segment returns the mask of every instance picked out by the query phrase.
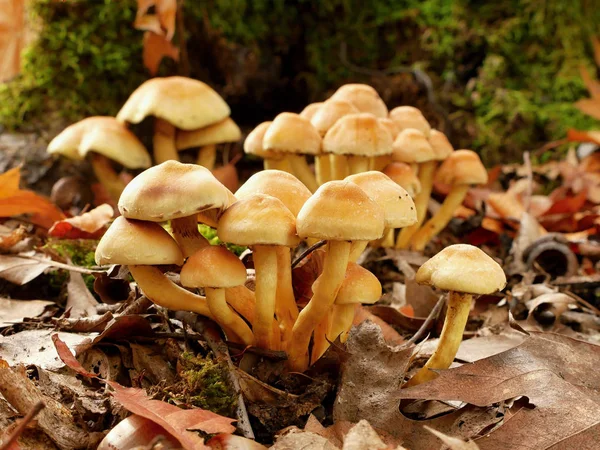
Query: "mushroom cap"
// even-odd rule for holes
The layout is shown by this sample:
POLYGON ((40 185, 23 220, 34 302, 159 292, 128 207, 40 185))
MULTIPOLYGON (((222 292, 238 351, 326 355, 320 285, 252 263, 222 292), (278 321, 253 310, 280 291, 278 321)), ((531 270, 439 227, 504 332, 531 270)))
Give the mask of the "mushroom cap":
POLYGON ((341 305, 344 304, 361 304, 359 303, 371 304, 375 303, 381 298, 382 292, 382 288, 381 284, 375 275, 361 266, 353 262, 349 262, 346 271, 345 276, 335 300, 335 304, 341 305))
POLYGON ((318 132, 308 120, 295 113, 284 112, 276 116, 272 123, 265 132, 263 140, 263 148, 271 151, 300 154, 310 154, 315 155, 320 153, 321 145, 321 138, 318 132))
POLYGON ((337 121, 327 132, 323 140, 323 151, 328 153, 365 156, 377 156, 392 153, 392 148, 393 140, 389 131, 374 115, 367 113, 362 113, 344 116, 337 121))
POLYGON ((411 197, 407 191, 384 174, 378 171, 370 171, 348 176, 345 180, 355 183, 373 200, 384 210, 385 228, 401 228, 412 225, 417 222, 417 217, 415 205, 411 197))
POLYGON ((394 121, 389 118, 385 117, 383 118, 378 118, 378 121, 387 128, 391 135, 394 140, 400 132, 400 129, 394 121))
POLYGON ((506 284, 506 277, 502 268, 489 256, 477 247, 466 244, 456 244, 447 247, 423 264, 416 273, 416 283, 431 285, 443 290, 480 295, 493 293, 504 288, 506 284))
POLYGON ((465 185, 486 184, 488 180, 488 175, 486 170, 477 153, 470 150, 461 149, 451 153, 445 161, 440 166, 435 176, 439 182, 449 185, 465 185))
POLYGON ((254 194, 239 200, 228 208, 220 218, 217 229, 218 236, 222 241, 244 246, 261 245, 278 245, 292 247, 298 245, 299 241, 296 231, 295 217, 285 205, 277 198, 264 194, 254 194))
POLYGON ((335 100, 344 100, 353 104, 360 112, 373 114, 377 117, 387 117, 388 113, 387 107, 375 89, 369 85, 363 84, 354 84, 345 84, 338 89, 331 98, 335 100))
POLYGON ((204 167, 193 164, 183 164, 174 160, 170 160, 146 170, 134 178, 124 189, 118 203, 119 210, 125 218, 157 222, 191 216, 208 209, 228 207, 230 201, 227 190, 213 175, 210 171, 204 167))
MULTIPOLYGON (((197 218, 198 222, 209 226, 213 228, 217 227, 220 215, 221 215, 225 208, 215 208, 207 210, 198 213, 197 218)), ((238 200, 234 195, 229 189, 225 187, 227 192, 228 200, 226 207, 230 206, 238 200)))
POLYGON ((125 125, 119 122, 114 117, 94 116, 82 120, 67 127, 48 144, 47 152, 53 154, 61 154, 71 159, 79 160, 84 159, 88 152, 95 152, 117 162, 128 169, 151 167, 151 157, 144 146, 131 131, 127 129, 125 125))
POLYGON ((230 108, 217 92, 203 82, 189 78, 176 76, 161 78, 153 78, 141 84, 130 96, 117 115, 117 119, 121 122, 139 123, 146 117, 153 116, 167 121, 177 128, 185 130, 194 130, 222 120, 230 115, 230 108))
POLYGON ((455 150, 445 134, 438 130, 432 128, 429 138, 429 142, 434 151, 436 155, 436 159, 440 160, 444 160, 455 150))
POLYGON ((247 275, 245 266, 235 255, 222 246, 209 246, 201 249, 188 258, 181 270, 180 275, 181 284, 186 287, 197 288, 197 287, 228 288, 244 285, 247 275))
POLYGON ((306 186, 294 176, 286 172, 278 170, 263 170, 252 175, 236 192, 235 196, 239 199, 243 199, 254 194, 265 194, 279 199, 292 213, 296 217, 304 204, 312 194, 306 186))
POLYGON ((312 124, 322 137, 324 136, 329 129, 343 116, 351 114, 358 114, 360 111, 351 103, 347 101, 331 99, 323 103, 319 108, 312 116, 310 120, 312 124))
POLYGON ((310 121, 315 113, 316 113, 323 104, 325 102, 317 102, 307 105, 299 114, 300 116, 310 121))
POLYGON ((437 159, 435 153, 426 136, 419 130, 412 128, 407 128, 400 132, 394 141, 393 146, 393 160, 408 163, 421 163, 437 159))
POLYGON ((301 238, 312 238, 328 240, 348 241, 361 240, 374 240, 382 237, 384 229, 384 212, 381 207, 366 194, 358 185, 345 180, 325 182, 306 202, 299 213, 296 222, 298 234, 301 238))
POLYGON ((121 216, 114 220, 98 244, 95 254, 95 260, 97 264, 143 265, 182 265, 184 258, 182 252, 177 243, 161 226, 156 223, 125 219, 121 216))
POLYGON ((412 169, 410 165, 400 162, 392 162, 385 167, 382 172, 396 183, 401 186, 414 198, 421 190, 421 184, 418 177, 412 169))
POLYGON ((419 109, 411 106, 400 106, 390 110, 389 116, 397 125, 401 131, 408 128, 412 128, 417 129, 423 133, 427 137, 430 135, 431 127, 419 109))
POLYGON ((179 150, 184 150, 189 148, 231 142, 236 142, 240 140, 242 135, 240 129, 231 118, 227 118, 221 121, 205 127, 189 131, 182 130, 177 132, 176 139, 176 148, 179 150))
POLYGON ((245 153, 255 155, 265 159, 280 159, 284 156, 279 152, 270 150, 266 150, 263 145, 264 136, 267 130, 273 122, 271 121, 265 121, 260 124, 249 133, 244 142, 244 149, 245 153))

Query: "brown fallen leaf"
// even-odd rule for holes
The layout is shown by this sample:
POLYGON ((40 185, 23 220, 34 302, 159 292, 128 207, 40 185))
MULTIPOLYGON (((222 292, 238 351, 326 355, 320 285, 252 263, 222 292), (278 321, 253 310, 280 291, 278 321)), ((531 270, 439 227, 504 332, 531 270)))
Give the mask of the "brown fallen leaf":
POLYGON ((292 429, 284 435, 277 438, 276 443, 269 449, 274 450, 296 450, 300 449, 313 450, 341 450, 332 444, 325 438, 310 432, 306 432, 296 429, 292 429))
POLYGON ((54 302, 39 300, 15 300, 0 297, 0 326, 7 326, 11 324, 22 322, 26 318, 36 317, 42 314, 50 306, 55 304, 54 302))
POLYGON ((77 318, 95 315, 98 303, 87 287, 81 273, 71 272, 69 275, 69 280, 67 284, 67 299, 66 308, 69 312, 70 317, 77 318))
MULTIPOLYGON (((383 450, 392 449, 393 447, 384 443, 377 433, 370 425, 367 420, 361 420, 349 430, 345 437, 342 450, 383 450)), ((395 447, 399 450, 401 450, 401 447, 395 447)))
POLYGON ((212 450, 267 450, 267 448, 253 440, 240 436, 229 434, 219 434, 211 439, 206 443, 212 450))
POLYGON ((366 308, 361 305, 356 310, 353 325, 358 326, 362 323, 368 320, 376 324, 381 328, 383 337, 388 344, 393 345, 399 345, 405 341, 405 340, 397 331, 381 318, 372 313, 366 308))
POLYGON ((65 239, 98 239, 103 235, 108 225, 114 214, 113 208, 107 204, 102 204, 94 209, 79 216, 65 219, 55 223, 48 232, 49 236, 65 239))
POLYGON ((574 103, 574 106, 584 113, 596 119, 600 120, 600 100, 592 99, 582 99, 574 103))
POLYGON ((144 32, 143 45, 143 59, 144 65, 149 71, 152 76, 156 75, 158 71, 161 62, 164 57, 169 57, 176 61, 179 61, 180 50, 162 35, 148 31, 144 32))
POLYGON ((138 0, 138 6, 134 28, 142 30, 150 30, 158 34, 164 35, 167 40, 171 40, 175 32, 175 22, 177 10, 177 0, 138 0), (148 14, 148 10, 154 6, 156 14, 148 14))
POLYGON ((108 433, 98 446, 97 450, 126 450, 152 445, 159 437, 162 446, 166 450, 180 448, 180 444, 174 437, 169 434, 161 427, 152 421, 143 417, 135 415, 131 415, 120 422, 108 433))
POLYGON ((27 233, 25 228, 22 226, 20 226, 6 233, 0 233, 0 252, 7 252, 14 246, 21 241, 27 237, 27 233))
POLYGON ((441 440, 451 450, 479 450, 478 446, 475 442, 471 441, 467 441, 447 435, 432 428, 425 425, 424 428, 433 434, 441 440))
POLYGON ((38 277, 53 264, 49 257, 44 257, 48 262, 22 258, 17 256, 0 255, 0 277, 18 285, 23 285, 38 277))

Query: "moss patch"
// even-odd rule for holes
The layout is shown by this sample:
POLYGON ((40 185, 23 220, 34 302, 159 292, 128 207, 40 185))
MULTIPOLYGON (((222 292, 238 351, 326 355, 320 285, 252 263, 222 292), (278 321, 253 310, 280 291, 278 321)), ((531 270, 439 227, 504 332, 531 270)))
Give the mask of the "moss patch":
MULTIPOLYGON (((89 268, 96 265, 95 260, 95 251, 98 241, 94 240, 64 240, 50 239, 45 246, 46 250, 56 254, 61 258, 70 260, 73 265, 89 268)), ((51 277, 50 282, 52 287, 57 288, 64 285, 68 278, 67 271, 61 270, 54 270, 50 272, 51 277)), ((89 291, 95 295, 93 287, 95 279, 94 275, 85 274, 81 274, 89 291)))

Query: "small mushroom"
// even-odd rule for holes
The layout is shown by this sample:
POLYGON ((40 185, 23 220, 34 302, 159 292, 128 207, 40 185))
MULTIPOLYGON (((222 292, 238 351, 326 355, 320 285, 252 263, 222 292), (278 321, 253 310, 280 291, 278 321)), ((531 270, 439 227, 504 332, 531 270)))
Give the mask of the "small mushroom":
POLYGON ((304 118, 310 121, 315 113, 316 113, 323 104, 325 102, 316 102, 308 105, 301 111, 299 115, 304 118))
MULTIPOLYGON (((392 163, 393 146, 389 153, 381 155, 376 157, 371 160, 370 170, 375 170, 382 171, 384 167, 392 163)), ((400 132, 400 129, 394 121, 387 117, 385 118, 378 118, 379 123, 383 125, 390 133, 394 141, 400 132)))
POLYGON ((289 160, 285 159, 283 153, 272 150, 266 150, 263 145, 264 136, 272 121, 261 122, 254 130, 249 133, 244 143, 244 153, 257 156, 264 160, 264 170, 281 170, 291 173, 292 171, 289 160))
POLYGON ((352 103, 361 113, 369 113, 377 117, 388 117, 388 110, 385 104, 377 92, 372 86, 364 84, 351 84, 342 85, 331 98, 333 100, 343 100, 352 103))
POLYGON ((429 137, 432 128, 419 109, 412 106, 400 106, 391 110, 388 117, 395 122, 400 129, 400 132, 406 129, 417 129, 427 137, 429 137))
POLYGON ((506 284, 506 277, 501 267, 490 257, 477 247, 465 244, 458 244, 447 247, 422 265, 416 274, 416 283, 430 285, 443 290, 448 291, 447 312, 437 348, 423 368, 406 383, 405 387, 414 386, 432 380, 437 377, 437 373, 433 370, 448 369, 457 353, 468 318, 471 307, 473 296, 478 295, 490 294, 503 289, 506 284))

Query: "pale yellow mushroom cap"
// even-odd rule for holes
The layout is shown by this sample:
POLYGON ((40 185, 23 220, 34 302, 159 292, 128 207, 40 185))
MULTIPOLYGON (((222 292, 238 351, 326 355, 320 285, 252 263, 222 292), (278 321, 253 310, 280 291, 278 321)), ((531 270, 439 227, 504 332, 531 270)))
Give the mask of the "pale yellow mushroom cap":
POLYGON ((79 160, 84 159, 89 152, 98 153, 118 163, 127 168, 146 168, 151 166, 151 159, 149 154, 137 137, 121 123, 112 117, 95 116, 84 119, 66 128, 49 143, 47 151, 52 154, 61 154, 69 158, 79 160))
POLYGON ((451 153, 447 158, 440 166, 436 174, 436 179, 443 184, 452 185, 475 185, 486 184, 488 180, 488 175, 486 170, 477 153, 470 150, 461 149, 451 153))
POLYGON ((188 258, 181 270, 180 275, 181 284, 186 287, 197 288, 197 287, 228 288, 244 285, 247 276, 246 269, 244 265, 239 258, 225 248, 220 246, 209 246, 201 249, 188 258))
POLYGON ((304 118, 310 121, 315 113, 316 113, 323 104, 323 102, 316 102, 308 105, 301 111, 299 115, 304 118))
POLYGON ((209 145, 214 145, 222 143, 236 142, 241 139, 241 131, 231 118, 227 118, 219 122, 199 129, 189 131, 181 130, 177 132, 176 139, 176 149, 183 150, 194 147, 199 147, 209 145))
POLYGON ((343 100, 330 99, 323 103, 317 111, 315 112, 310 120, 312 124, 323 137, 329 129, 342 117, 351 114, 358 114, 359 110, 351 103, 343 100))
POLYGON ((388 111, 387 107, 375 89, 369 85, 363 84, 347 84, 340 87, 330 99, 348 101, 354 105, 360 112, 373 114, 377 117, 388 117, 388 111))
POLYGON ((161 78, 153 78, 145 82, 134 91, 117 115, 117 120, 122 122, 139 123, 148 116, 154 116, 170 123, 177 128, 185 130, 193 130, 204 127, 224 119, 230 115, 230 108, 217 92, 203 82, 189 78, 176 76, 161 78))
POLYGON ((401 186, 414 198, 421 190, 421 184, 416 174, 408 164, 400 162, 392 162, 385 167, 382 172, 396 183, 401 186))
POLYGON ((378 121, 387 128, 391 135, 394 140, 400 132, 400 128, 398 127, 394 121, 386 117, 387 118, 378 118, 378 121))
POLYGON ((477 247, 466 244, 457 244, 447 247, 423 264, 417 272, 416 279, 417 283, 431 285, 443 290, 460 292, 479 295, 490 294, 503 289, 506 284, 506 277, 502 268, 489 256, 477 247))
POLYGON ((267 130, 272 123, 272 121, 265 121, 260 124, 249 133, 244 142, 244 149, 245 153, 257 156, 266 159, 280 159, 284 156, 282 153, 270 150, 266 150, 263 145, 264 136, 267 130))
POLYGON ((315 155, 320 153, 321 145, 321 137, 317 131, 310 122, 299 115, 293 113, 285 112, 278 115, 273 121, 264 134, 263 145, 264 149, 278 152, 315 155))
POLYGON ((358 303, 371 304, 375 303, 381 298, 382 292, 382 286, 376 276, 366 269, 355 263, 349 261, 346 271, 344 279, 335 300, 335 304, 360 304, 358 303))
POLYGON ((434 151, 436 155, 436 159, 441 160, 445 160, 454 150, 446 135, 440 131, 432 128, 429 138, 429 142, 434 151))
POLYGON ((397 125, 401 131, 408 128, 412 128, 417 129, 423 133, 427 138, 430 135, 431 127, 419 109, 411 106, 400 106, 391 110, 389 116, 397 125))
POLYGON ((371 156, 376 156, 388 154, 392 153, 392 148, 393 140, 390 133, 386 127, 380 123, 376 117, 368 113, 362 113, 344 116, 337 121, 328 131, 323 140, 323 152, 330 153, 348 155, 371 156))
POLYGON ((419 130, 411 128, 407 128, 400 132, 393 143, 393 160, 396 161, 408 163, 420 163, 430 161, 436 159, 436 155, 425 135, 419 130))

